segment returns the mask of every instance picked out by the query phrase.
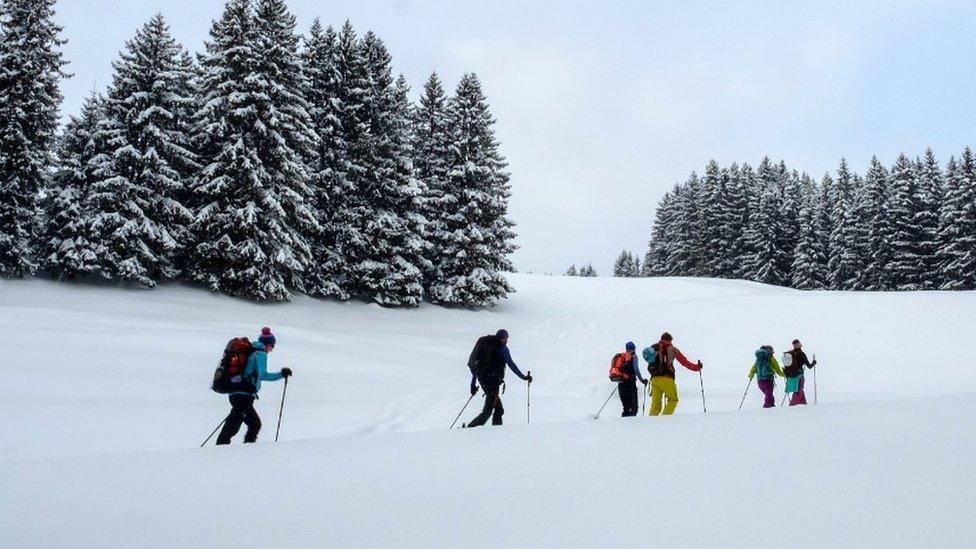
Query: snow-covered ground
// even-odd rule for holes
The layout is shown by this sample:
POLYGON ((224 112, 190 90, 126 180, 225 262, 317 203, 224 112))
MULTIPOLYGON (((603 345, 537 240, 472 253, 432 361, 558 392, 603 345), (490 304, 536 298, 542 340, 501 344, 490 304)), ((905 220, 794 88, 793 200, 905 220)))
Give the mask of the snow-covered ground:
MULTIPOLYGON (((5 342, 0 368, 0 546, 158 546, 500 547, 714 546, 902 546, 971 547, 975 537, 976 477, 971 470, 976 448, 976 370, 967 363, 968 336, 976 326, 976 293, 851 294, 805 293, 741 282, 679 279, 591 279, 512 275, 518 293, 493 311, 469 312, 427 306, 412 312, 301 299, 289 304, 262 306, 176 286, 150 292, 62 285, 39 281, 0 282, 0 333, 5 342), (267 383, 257 406, 265 421, 261 444, 244 447, 196 449, 227 412, 226 400, 209 391, 209 380, 224 343, 233 335, 255 336, 262 325, 271 325, 280 340, 270 366, 293 366, 279 445, 272 444, 282 383, 267 383), (606 378, 608 359, 628 340, 647 345, 666 329, 691 360, 702 359, 709 414, 703 416, 698 375, 679 368, 680 403, 677 417, 621 419, 615 396, 599 421, 589 420, 613 387, 606 378), (508 327, 514 359, 537 379, 532 388, 532 426, 525 425, 525 384, 509 376, 505 429, 446 430, 467 397, 466 357, 476 337, 508 327), (763 411, 754 385, 742 413, 737 411, 754 349, 767 342, 781 352, 795 336, 818 358, 818 407, 763 411)), ((463 415, 470 420, 480 397, 463 415)))

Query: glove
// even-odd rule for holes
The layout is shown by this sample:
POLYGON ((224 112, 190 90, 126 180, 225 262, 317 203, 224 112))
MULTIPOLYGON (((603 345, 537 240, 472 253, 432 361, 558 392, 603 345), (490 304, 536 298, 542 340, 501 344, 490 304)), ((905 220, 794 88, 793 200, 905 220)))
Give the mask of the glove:
POLYGON ((287 378, 292 377, 293 373, 291 369, 286 367, 281 369, 281 374, 283 378, 287 378))
POLYGON ((530 375, 532 374, 528 374, 525 379, 530 384, 532 383, 533 379, 534 378, 530 375))
POLYGON ((815 358, 810 365, 811 368, 816 366, 817 365, 817 361, 815 358))
POLYGON ((479 388, 476 384, 472 383, 470 386, 470 393, 473 397, 476 394, 479 388))
POLYGON ((703 365, 701 361, 699 360, 697 363, 697 365, 700 371, 703 367, 703 365))
POLYGON ((750 374, 749 373, 748 378, 750 381, 753 380, 754 376, 754 374, 750 374))
POLYGON ((647 380, 642 380, 643 385, 645 386, 649 385, 648 384, 647 380))

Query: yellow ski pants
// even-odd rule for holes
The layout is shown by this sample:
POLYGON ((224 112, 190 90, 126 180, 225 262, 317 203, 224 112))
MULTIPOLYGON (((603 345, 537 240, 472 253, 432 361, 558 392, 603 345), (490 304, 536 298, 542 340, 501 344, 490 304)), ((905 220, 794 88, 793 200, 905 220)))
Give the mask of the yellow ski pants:
POLYGON ((652 401, 649 413, 650 416, 665 415, 671 415, 675 410, 679 400, 675 380, 666 376, 655 376, 651 378, 650 388, 652 401), (667 397, 667 403, 665 404, 662 413, 662 397, 667 397))

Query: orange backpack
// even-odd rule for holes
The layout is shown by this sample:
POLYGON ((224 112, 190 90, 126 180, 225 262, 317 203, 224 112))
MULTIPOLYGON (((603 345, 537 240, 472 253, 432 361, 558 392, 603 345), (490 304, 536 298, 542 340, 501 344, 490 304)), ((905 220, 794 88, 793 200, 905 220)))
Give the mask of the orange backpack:
POLYGON ((630 365, 632 361, 632 354, 627 352, 617 354, 611 359, 609 373, 610 380, 618 383, 629 380, 631 376, 629 372, 631 367, 630 365))

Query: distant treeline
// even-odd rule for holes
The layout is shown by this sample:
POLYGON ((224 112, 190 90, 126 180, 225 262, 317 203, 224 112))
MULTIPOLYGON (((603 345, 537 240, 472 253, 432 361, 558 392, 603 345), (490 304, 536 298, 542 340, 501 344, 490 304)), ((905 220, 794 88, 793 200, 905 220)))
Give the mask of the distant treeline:
POLYGON ((755 169, 747 164, 720 167, 713 159, 701 176, 693 173, 685 183, 677 185, 658 204, 649 247, 640 273, 644 276, 686 276, 742 279, 808 290, 966 290, 976 288, 976 158, 968 147, 957 157, 950 158, 943 169, 930 149, 920 158, 912 159, 902 154, 889 169, 874 157, 864 176, 853 173, 843 159, 835 175, 825 175, 820 181, 764 158, 755 169))

